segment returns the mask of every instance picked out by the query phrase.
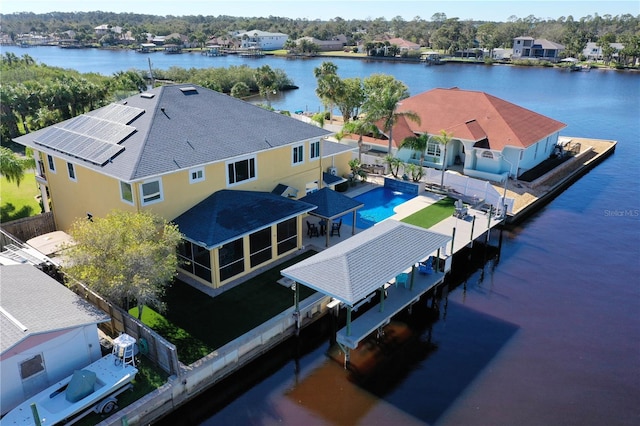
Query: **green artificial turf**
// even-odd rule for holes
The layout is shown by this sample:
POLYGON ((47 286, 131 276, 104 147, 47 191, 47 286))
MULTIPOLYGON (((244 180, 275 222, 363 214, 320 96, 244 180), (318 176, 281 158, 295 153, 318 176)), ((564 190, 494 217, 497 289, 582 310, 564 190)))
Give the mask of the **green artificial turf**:
POLYGON ((34 173, 25 173, 19 187, 13 182, 8 182, 6 178, 2 177, 0 181, 0 221, 7 222, 14 220, 37 215, 41 213, 41 208, 39 202, 35 197, 39 194, 38 188, 35 182, 34 173))
MULTIPOLYGON (((166 310, 161 315, 148 307, 143 308, 143 322, 149 326, 177 347, 180 361, 189 364, 251 330, 294 305, 294 291, 276 282, 282 277, 280 271, 316 253, 308 251, 290 260, 272 268, 217 296, 212 297, 183 282, 175 281, 167 290, 165 297, 166 310)), ((300 290, 301 301, 315 292, 303 285, 300 290)), ((137 309, 133 308, 130 312, 132 316, 137 316, 137 309)))
POLYGON ((455 205, 454 207, 455 199, 448 197, 446 197, 433 204, 401 220, 403 222, 428 229, 453 214, 455 210, 455 205))

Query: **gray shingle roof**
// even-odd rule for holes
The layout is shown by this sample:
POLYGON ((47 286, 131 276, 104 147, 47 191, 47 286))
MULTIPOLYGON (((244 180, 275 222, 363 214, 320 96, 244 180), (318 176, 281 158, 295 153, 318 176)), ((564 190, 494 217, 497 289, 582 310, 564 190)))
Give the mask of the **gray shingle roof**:
POLYGON ((172 221, 189 240, 206 248, 211 249, 268 226, 313 210, 317 207, 308 203, 267 192, 228 190, 221 190, 213 194, 172 221))
POLYGON ((2 284, 0 288, 0 353, 4 353, 12 347, 30 336, 109 321, 109 316, 81 298, 64 286, 38 269, 30 265, 0 266, 0 273, 2 284))
MULTIPOLYGON (((158 87, 146 93, 134 95, 119 103, 145 111, 127 125, 135 127, 135 132, 120 144, 124 150, 101 167, 34 143, 35 139, 43 137, 50 127, 16 138, 16 142, 112 176, 124 181, 132 181, 237 157, 313 139, 317 140, 331 134, 330 132, 287 116, 273 112, 218 92, 190 84, 178 84, 158 87)), ((101 108, 86 115, 101 115, 101 108)), ((82 118, 75 117, 59 125, 82 118)))
POLYGON ((311 257, 281 271, 282 275, 352 306, 391 280, 398 274, 420 261, 447 244, 451 237, 411 225, 393 220, 386 220, 370 228, 311 257))

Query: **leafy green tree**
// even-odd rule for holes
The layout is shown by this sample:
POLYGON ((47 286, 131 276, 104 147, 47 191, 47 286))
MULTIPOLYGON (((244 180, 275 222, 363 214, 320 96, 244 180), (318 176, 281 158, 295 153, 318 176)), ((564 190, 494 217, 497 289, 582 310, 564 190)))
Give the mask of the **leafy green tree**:
POLYGON ((411 120, 420 123, 420 118, 414 111, 397 111, 398 102, 410 96, 406 85, 392 76, 380 74, 374 74, 364 80, 365 101, 363 105, 363 111, 370 117, 371 121, 377 122, 383 133, 388 136, 388 153, 392 154, 393 137, 392 131, 399 118, 403 117, 411 120))
POLYGON ((232 88, 230 94, 232 97, 239 98, 244 98, 250 95, 250 89, 246 83, 242 82, 237 82, 232 88))
POLYGON ((162 312, 163 306, 162 298, 166 287, 176 275, 178 263, 177 249, 182 237, 176 226, 149 212, 134 213, 121 211, 115 211, 103 218, 95 218, 91 220, 79 219, 71 226, 70 233, 75 244, 66 250, 69 260, 63 267, 63 272, 125 309, 129 309, 131 301, 137 305, 140 319, 144 305, 150 305, 162 312))
POLYGON ((6 147, 0 147, 0 174, 6 178, 8 182, 15 182, 18 187, 24 177, 25 171, 35 167, 35 161, 33 157, 20 157, 8 148, 6 147))
POLYGON ((361 108, 365 98, 364 89, 361 78, 349 78, 342 80, 342 89, 336 93, 335 103, 342 115, 343 121, 345 124, 353 117, 358 117, 359 109, 361 108))
POLYGON ((265 65, 256 69, 254 74, 254 78, 259 90, 260 95, 267 101, 267 105, 271 106, 270 100, 269 96, 276 93, 278 88, 277 83, 277 75, 271 67, 267 65, 265 65))

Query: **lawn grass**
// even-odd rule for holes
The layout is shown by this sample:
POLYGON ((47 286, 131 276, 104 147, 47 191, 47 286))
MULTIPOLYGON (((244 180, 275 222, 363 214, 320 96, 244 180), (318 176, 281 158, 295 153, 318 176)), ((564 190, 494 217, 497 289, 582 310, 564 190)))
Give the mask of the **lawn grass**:
MULTIPOLYGON (((276 282, 282 277, 279 271, 316 253, 312 251, 308 251, 290 260, 272 268, 215 297, 209 296, 183 282, 175 281, 167 290, 165 297, 166 311, 161 315, 146 306, 143 310, 143 322, 149 326, 177 347, 179 359, 185 364, 189 364, 260 325, 293 305, 294 301, 294 291, 276 282)), ((309 296, 315 292, 302 285, 300 292, 300 301, 309 296)), ((132 315, 137 316, 137 308, 130 311, 132 315)))
POLYGON ((39 203, 35 198, 39 193, 37 185, 35 183, 35 178, 34 173, 25 173, 23 178, 19 187, 14 182, 10 182, 3 176, 0 181, 0 221, 5 222, 37 215, 41 213, 41 208, 39 203))
POLYGON ((433 204, 401 220, 403 222, 428 229, 453 214, 455 210, 455 205, 454 207, 455 199, 448 197, 446 197, 433 204))

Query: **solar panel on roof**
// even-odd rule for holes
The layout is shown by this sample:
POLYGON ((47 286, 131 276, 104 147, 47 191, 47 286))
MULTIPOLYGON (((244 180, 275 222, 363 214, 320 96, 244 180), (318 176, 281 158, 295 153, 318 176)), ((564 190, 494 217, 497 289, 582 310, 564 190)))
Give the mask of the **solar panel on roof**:
POLYGON ((144 113, 143 109, 117 104, 112 104, 89 115, 85 114, 68 121, 61 126, 54 126, 34 140, 35 143, 94 164, 103 165, 116 155, 125 149, 123 146, 118 145, 136 131, 134 127, 127 124, 144 113))
POLYGON ((100 118, 122 124, 129 124, 145 112, 144 109, 129 106, 125 105, 113 103, 95 111, 90 115, 93 117, 100 118))

